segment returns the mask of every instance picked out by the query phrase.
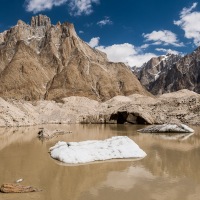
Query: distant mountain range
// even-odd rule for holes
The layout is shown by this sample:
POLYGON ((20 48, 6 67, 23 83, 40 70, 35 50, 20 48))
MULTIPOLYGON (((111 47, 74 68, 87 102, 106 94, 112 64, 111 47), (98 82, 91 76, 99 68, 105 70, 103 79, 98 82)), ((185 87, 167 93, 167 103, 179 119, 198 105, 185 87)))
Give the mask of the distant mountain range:
POLYGON ((195 92, 200 93, 200 47, 193 52, 183 57, 177 55, 169 54, 165 56, 156 57, 151 59, 140 68, 138 69, 134 69, 134 72, 140 81, 143 86, 150 92, 155 95, 177 91, 183 89, 187 89, 195 92))
POLYGON ((106 54, 92 48, 78 37, 74 28, 73 24, 66 22, 62 24, 59 21, 56 25, 52 25, 50 20, 47 16, 39 15, 32 18, 30 25, 20 20, 18 21, 17 25, 6 31, 0 34, 0 97, 6 98, 32 100, 40 100, 47 99, 60 101, 62 98, 70 96, 83 96, 100 101, 105 101, 117 95, 129 95, 134 93, 145 94, 149 94, 141 85, 137 78, 125 64, 121 63, 112 63, 107 60, 106 54))

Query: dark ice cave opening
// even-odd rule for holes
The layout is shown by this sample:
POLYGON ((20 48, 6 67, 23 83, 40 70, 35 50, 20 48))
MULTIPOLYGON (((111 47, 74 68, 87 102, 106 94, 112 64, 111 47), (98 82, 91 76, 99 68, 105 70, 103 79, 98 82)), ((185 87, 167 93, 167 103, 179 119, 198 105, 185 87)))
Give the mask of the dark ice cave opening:
POLYGON ((113 114, 110 116, 110 120, 113 120, 117 122, 117 124, 123 124, 127 123, 134 124, 149 124, 144 118, 135 113, 129 113, 126 111, 121 111, 123 112, 118 112, 113 114))

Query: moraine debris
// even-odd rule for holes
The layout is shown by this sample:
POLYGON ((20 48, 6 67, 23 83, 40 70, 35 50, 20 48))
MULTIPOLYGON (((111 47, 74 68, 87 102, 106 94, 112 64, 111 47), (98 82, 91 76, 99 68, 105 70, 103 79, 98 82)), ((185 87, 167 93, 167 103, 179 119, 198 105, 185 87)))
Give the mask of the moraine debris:
POLYGON ((57 130, 51 131, 47 129, 41 128, 40 129, 38 133, 38 138, 42 140, 45 139, 50 139, 56 136, 61 135, 72 133, 72 131, 57 130))

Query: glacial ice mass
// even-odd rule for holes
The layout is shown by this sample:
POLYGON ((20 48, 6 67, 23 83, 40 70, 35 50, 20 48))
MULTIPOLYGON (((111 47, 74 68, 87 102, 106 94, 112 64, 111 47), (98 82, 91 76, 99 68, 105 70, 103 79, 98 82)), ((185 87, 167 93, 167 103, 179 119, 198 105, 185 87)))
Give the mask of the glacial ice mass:
POLYGON ((101 161, 113 159, 142 158, 146 156, 146 153, 132 140, 126 136, 117 136, 104 140, 94 140, 79 142, 64 142, 60 141, 54 146, 50 148, 50 153, 51 157, 62 162, 69 164, 78 164, 92 162, 97 161, 101 161))

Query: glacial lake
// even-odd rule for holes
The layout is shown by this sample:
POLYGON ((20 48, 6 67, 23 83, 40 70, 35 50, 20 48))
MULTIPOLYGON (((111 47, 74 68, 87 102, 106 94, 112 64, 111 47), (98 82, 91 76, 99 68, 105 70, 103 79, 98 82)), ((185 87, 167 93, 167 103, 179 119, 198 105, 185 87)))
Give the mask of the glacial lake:
POLYGON ((12 183, 21 178, 23 179, 22 185, 30 185, 42 190, 41 192, 17 194, 6 194, 0 193, 0 200, 112 200, 194 200, 199 200, 200 192, 200 127, 191 127, 195 129, 195 134, 183 138, 181 134, 179 138, 163 135, 155 135, 138 133, 136 130, 145 127, 137 125, 50 125, 46 126, 42 125, 38 126, 21 128, 0 128, 0 185, 4 183, 12 183), (126 136, 134 140, 147 154, 146 158, 139 160, 129 160, 104 162, 74 166, 66 166, 59 162, 52 159, 48 152, 50 147, 59 141, 78 141, 104 139, 114 136, 126 136), (72 133, 60 136, 47 141, 40 141, 37 137, 37 132, 40 127, 47 127, 52 130, 59 129, 68 131, 72 131, 72 133))

